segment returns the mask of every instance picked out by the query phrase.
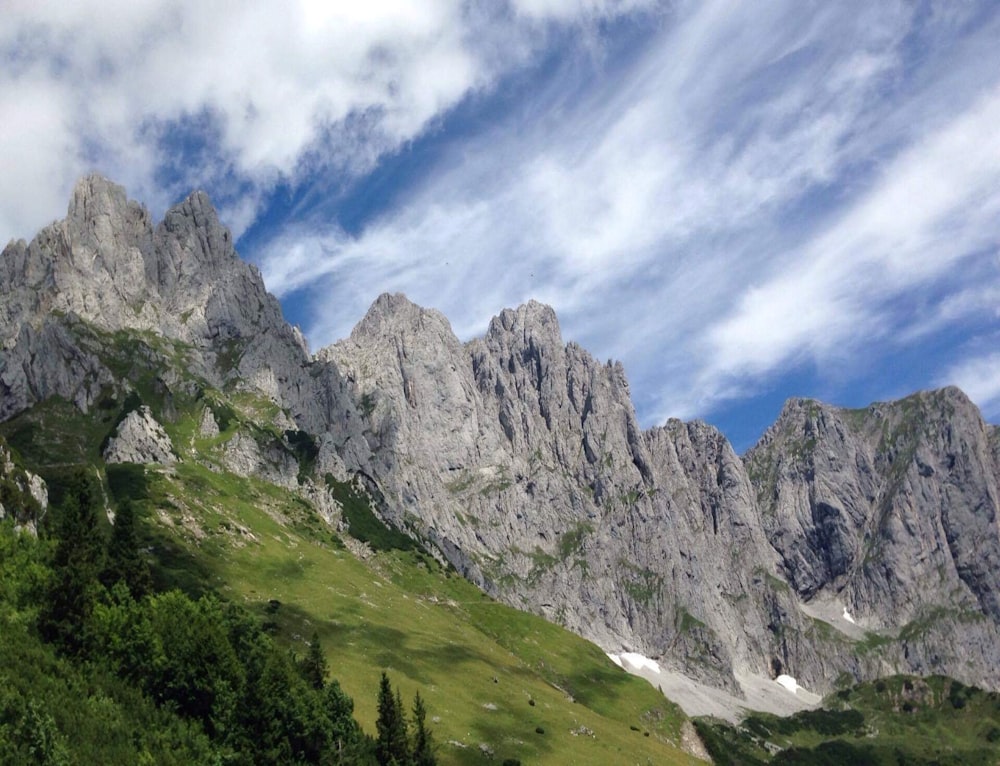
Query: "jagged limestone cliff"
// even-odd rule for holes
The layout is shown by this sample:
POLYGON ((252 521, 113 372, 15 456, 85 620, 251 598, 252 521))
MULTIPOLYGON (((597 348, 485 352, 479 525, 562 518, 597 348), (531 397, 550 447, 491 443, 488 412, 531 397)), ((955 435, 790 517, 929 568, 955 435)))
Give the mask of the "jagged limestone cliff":
MULTIPOLYGON (((87 412, 106 390, 129 385, 119 371, 109 369, 99 352, 116 332, 125 330, 147 332, 151 338, 169 340, 165 353, 182 356, 184 370, 219 387, 230 386, 261 392, 292 414, 302 429, 328 435, 324 459, 330 468, 341 470, 339 454, 349 454, 353 467, 363 466, 368 452, 354 447, 362 443, 360 421, 337 369, 312 361, 300 332, 283 321, 277 300, 266 292, 258 270, 236 256, 230 232, 222 225, 205 193, 196 192, 170 210, 155 228, 146 209, 128 200, 122 188, 99 176, 88 176, 76 185, 66 218, 43 229, 30 243, 11 241, 0 256, 0 420, 56 395, 87 412)), ((179 385, 181 381, 164 381, 164 386, 179 385)))
MULTIPOLYGON (((78 184, 66 219, 43 230, 31 243, 13 242, 0 255, 0 421, 57 395, 86 412, 110 392, 122 400, 132 389, 130 368, 102 352, 120 333, 143 334, 146 367, 170 360, 154 383, 161 400, 192 385, 251 391, 273 402, 274 433, 305 434, 315 451, 305 463, 286 439, 263 443, 250 431, 229 439, 220 458, 231 470, 255 474, 324 503, 322 475, 362 477, 388 520, 416 534, 487 591, 512 604, 544 614, 613 651, 636 650, 696 678, 739 694, 743 680, 790 673, 817 692, 829 689, 843 673, 862 679, 893 671, 939 672, 999 688, 998 436, 959 391, 947 390, 854 412, 794 399, 757 446, 742 460, 718 431, 702 423, 673 422, 644 431, 638 425, 621 364, 600 363, 576 344, 564 344, 553 310, 533 302, 494 317, 484 337, 462 345, 440 313, 416 306, 400 295, 382 295, 348 338, 311 356, 252 267, 240 260, 205 195, 197 192, 169 211, 158 225, 116 185, 94 175, 78 184)), ((217 434, 218 422, 206 406, 201 431, 217 434)))
POLYGON ((485 337, 461 346, 441 314, 419 308, 400 295, 380 297, 350 337, 319 355, 336 360, 368 407, 373 464, 396 518, 435 542, 466 575, 510 603, 545 614, 610 649, 638 651, 701 680, 739 692, 738 678, 791 673, 812 689, 828 690, 842 672, 862 679, 891 671, 948 672, 969 680, 997 684, 997 620, 990 606, 996 590, 996 462, 989 430, 967 398, 952 390, 874 408, 862 413, 793 402, 744 463, 716 430, 704 424, 673 422, 644 432, 638 426, 621 365, 599 363, 576 345, 563 343, 553 310, 533 302, 495 317, 485 337))

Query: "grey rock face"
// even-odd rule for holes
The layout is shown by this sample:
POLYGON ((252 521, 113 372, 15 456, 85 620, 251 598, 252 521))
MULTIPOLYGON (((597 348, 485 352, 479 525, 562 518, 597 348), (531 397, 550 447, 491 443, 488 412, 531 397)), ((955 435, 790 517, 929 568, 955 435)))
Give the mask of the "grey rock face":
POLYGON ((230 232, 221 225, 205 193, 196 192, 168 212, 155 230, 146 209, 127 199, 123 189, 99 176, 88 176, 76 185, 66 218, 42 230, 29 245, 21 241, 10 243, 0 259, 0 288, 5 298, 0 327, 9 332, 34 319, 54 314, 74 314, 108 331, 129 328, 155 331, 170 337, 197 343, 218 338, 231 339, 251 329, 280 328, 292 334, 282 321, 276 300, 267 294, 254 267, 239 260, 233 249, 230 232))
POLYGON ((110 322, 120 324, 126 320, 152 326, 153 318, 145 307, 148 295, 144 273, 146 260, 152 256, 152 230, 148 215, 138 204, 127 202, 123 189, 93 175, 81 181, 75 189, 65 220, 47 227, 29 244, 19 241, 10 243, 0 258, 0 293, 3 297, 0 310, 0 328, 8 333, 3 341, 10 342, 10 332, 17 332, 23 323, 55 312, 85 316, 108 316, 110 322))
MULTIPOLYGON (((483 337, 462 345, 441 313, 416 306, 401 295, 382 295, 347 339, 310 357, 301 333, 286 324, 256 269, 240 260, 205 194, 195 193, 169 211, 158 226, 114 184, 95 176, 79 183, 65 219, 44 229, 31 243, 11 242, 0 257, 0 421, 55 395, 88 412, 110 388, 119 394, 132 389, 101 348, 124 329, 170 340, 169 353, 183 353, 185 371, 218 388, 253 390, 277 405, 277 432, 298 428, 314 437, 316 476, 359 477, 384 502, 380 510, 391 523, 417 534, 481 587, 512 605, 544 614, 612 651, 635 650, 705 682, 739 693, 741 678, 789 673, 813 691, 827 691, 841 673, 862 679, 893 672, 938 672, 1000 689, 1000 537, 997 520, 1000 437, 960 392, 950 388, 855 412, 793 399, 759 443, 741 460, 720 433, 706 424, 674 421, 645 431, 638 426, 622 365, 599 362, 574 343, 564 343, 553 309, 534 302, 499 313, 483 337)), ((236 473, 261 478, 308 496, 333 524, 340 514, 325 489, 302 476, 290 445, 241 427, 219 447, 220 462, 236 473)), ((148 437, 157 427, 135 413, 124 442, 148 437)), ((200 436, 220 437, 218 423, 207 409, 200 436)), ((145 462, 155 448, 132 446, 127 458, 145 462)), ((188 384, 165 373, 164 388, 188 384)))
POLYGON ((701 680, 738 692, 739 676, 790 673, 818 692, 828 690, 842 672, 863 679, 890 672, 946 672, 968 681, 997 685, 996 548, 996 437, 961 394, 951 389, 858 414, 796 400, 743 462, 720 434, 706 424, 673 422, 644 432, 638 427, 621 365, 599 363, 576 345, 563 343, 553 310, 533 302, 494 318, 485 337, 461 346, 441 314, 419 308, 400 295, 380 297, 349 339, 319 353, 345 371, 366 420, 373 474, 385 492, 394 521, 423 535, 469 578, 508 603, 546 615, 607 648, 637 650, 701 680), (882 632, 879 651, 859 651, 855 643, 868 629, 882 632), (861 627, 839 615, 847 607, 861 627))
POLYGON ((273 444, 263 444, 251 434, 239 430, 227 443, 224 448, 223 458, 226 468, 233 473, 243 477, 256 477, 277 485, 292 488, 296 483, 295 479, 298 468, 298 464, 290 453, 273 444))
POLYGON ((740 461, 719 433, 702 424, 679 424, 645 433, 638 426, 621 365, 599 363, 575 344, 564 345, 553 310, 534 302, 495 317, 484 339, 461 346, 440 314, 416 307, 401 296, 381 296, 348 339, 320 353, 334 359, 356 387, 361 409, 368 413, 373 470, 397 511, 396 523, 410 525, 431 541, 466 575, 507 602, 545 615, 613 650, 628 648, 662 658, 691 674, 733 689, 735 667, 766 673, 767 647, 745 638, 747 620, 767 634, 768 615, 761 605, 739 597, 766 580, 753 571, 773 572, 777 561, 754 516, 753 493, 740 461))
POLYGON ((858 411, 843 411, 805 400, 790 402, 775 425, 747 456, 748 468, 760 481, 764 522, 791 582, 804 598, 831 591, 841 593, 857 617, 872 627, 890 627, 911 621, 934 605, 949 604, 958 609, 973 609, 1000 621, 997 598, 1000 581, 1000 537, 997 520, 998 495, 996 463, 988 430, 974 405, 957 389, 949 388, 858 411))
POLYGON ((77 321, 74 315, 64 317, 50 316, 39 319, 37 323, 23 323, 0 355, 0 420, 5 420, 34 404, 54 396, 60 396, 72 402, 83 412, 88 412, 100 395, 103 388, 114 384, 114 376, 95 354, 80 345, 73 330, 77 321))
POLYGON ((958 389, 948 388, 858 410, 840 410, 808 400, 790 400, 776 423, 747 456, 747 467, 757 483, 765 530, 781 558, 781 569, 803 600, 837 598, 846 605, 860 626, 903 639, 885 658, 895 669, 913 672, 942 672, 995 687, 1000 678, 996 670, 1000 645, 998 593, 1000 582, 1000 527, 997 520, 998 476, 993 427, 985 426, 975 406, 958 389))
POLYGON ((137 409, 131 411, 119 425, 114 435, 108 442, 103 455, 105 461, 110 464, 121 463, 134 463, 143 464, 154 463, 164 465, 173 463, 176 457, 170 440, 163 428, 153 417, 149 407, 143 405, 137 409))
POLYGON ((277 300, 265 291, 258 269, 237 257, 229 230, 222 226, 206 194, 197 191, 169 211, 155 228, 146 209, 126 198, 124 189, 97 175, 82 179, 75 188, 66 218, 43 229, 30 243, 12 241, 0 255, 0 420, 56 394, 72 401, 85 413, 115 378, 92 350, 81 345, 76 327, 107 334, 125 330, 149 332, 185 345, 189 371, 220 387, 228 383, 265 394, 293 415, 300 427, 316 434, 328 431, 356 470, 366 466, 359 418, 338 371, 328 362, 313 362, 300 333, 283 321, 277 300))
POLYGON ((203 411, 201 421, 199 425, 199 435, 205 438, 214 438, 220 434, 219 426, 210 408, 206 407, 203 411))

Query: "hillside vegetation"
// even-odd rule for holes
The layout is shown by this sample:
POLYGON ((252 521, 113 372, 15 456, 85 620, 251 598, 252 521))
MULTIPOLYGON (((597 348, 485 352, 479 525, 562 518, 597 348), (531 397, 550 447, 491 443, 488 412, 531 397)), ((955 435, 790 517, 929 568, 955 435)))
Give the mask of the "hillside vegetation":
MULTIPOLYGON (((186 707, 141 674, 142 655, 130 657, 129 624, 154 622, 194 628, 196 615, 214 637, 248 630, 274 649, 271 664, 286 676, 308 656, 312 641, 322 648, 329 682, 353 701, 353 718, 365 733, 375 736, 381 675, 387 672, 412 720, 411 702, 419 692, 440 763, 477 764, 487 758, 535 763, 687 763, 693 760, 679 749, 684 714, 649 685, 612 665, 597 647, 545 621, 494 602, 399 533, 380 523, 363 492, 350 484, 330 483, 345 507, 344 532, 339 532, 296 492, 228 472, 217 457, 238 429, 272 442, 281 436, 258 417, 270 404, 253 396, 204 390, 171 400, 172 417, 164 417, 165 403, 143 381, 140 396, 164 422, 180 459, 173 466, 103 465, 101 445, 135 402, 107 399, 89 416, 64 401, 50 400, 1 425, 0 430, 24 466, 46 478, 57 505, 41 523, 39 541, 3 526, 5 581, 3 668, 32 667, 9 682, 4 733, 35 753, 22 734, 41 720, 55 762, 139 762, 147 756, 158 762, 204 762, 221 753, 249 753, 217 735, 234 720, 218 721, 214 709, 186 707), (73 482, 88 476, 96 507, 95 534, 103 541, 112 535, 103 509, 131 508, 141 555, 151 570, 150 593, 134 595, 103 586, 90 595, 85 646, 76 642, 74 630, 46 629, 46 596, 59 567, 55 561, 63 519, 79 493, 73 482), (221 413, 219 436, 200 437, 197 426, 207 406, 221 413)), ((307 707, 312 703, 294 672, 288 681, 307 707)), ((182 631, 176 640, 198 640, 182 631)), ((222 682, 205 678, 206 689, 222 682)))
POLYGON ((838 691, 826 699, 821 709, 801 712, 785 719, 755 712, 736 726, 704 718, 694 723, 717 765, 749 766, 772 764, 891 766, 906 764, 913 766, 968 766, 1000 763, 1000 695, 967 686, 948 678, 896 676, 838 691))

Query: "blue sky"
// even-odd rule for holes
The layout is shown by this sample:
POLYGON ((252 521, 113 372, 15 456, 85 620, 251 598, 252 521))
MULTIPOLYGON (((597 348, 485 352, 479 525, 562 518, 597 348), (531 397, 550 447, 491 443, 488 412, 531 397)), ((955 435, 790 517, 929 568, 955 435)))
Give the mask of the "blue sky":
POLYGON ((752 444, 790 396, 809 396, 852 407, 947 383, 960 384, 993 422, 1000 419, 1000 9, 996 2, 657 2, 598 0, 512 0, 506 3, 383 0, 358 3, 35 2, 0 0, 0 158, 0 239, 26 237, 63 214, 71 185, 80 174, 97 169, 121 183, 157 215, 193 188, 206 189, 237 236, 240 254, 258 264, 289 319, 301 325, 314 349, 345 336, 381 291, 398 291, 445 314, 463 340, 481 334, 498 311, 535 297, 557 309, 565 339, 625 364, 639 416, 647 427, 671 417, 701 418, 720 427, 741 451, 752 444))

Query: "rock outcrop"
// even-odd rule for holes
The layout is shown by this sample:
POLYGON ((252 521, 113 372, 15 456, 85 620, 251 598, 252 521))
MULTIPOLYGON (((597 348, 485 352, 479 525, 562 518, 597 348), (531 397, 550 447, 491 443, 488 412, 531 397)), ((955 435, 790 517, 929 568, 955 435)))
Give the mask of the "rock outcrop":
POLYGON ((169 437, 160 424, 155 420, 149 407, 144 405, 129 412, 119 425, 113 436, 109 439, 103 454, 105 462, 111 464, 121 463, 154 464, 166 465, 174 462, 176 457, 169 437))
POLYGON ((288 451, 275 444, 262 443, 251 434, 243 431, 239 431, 224 445, 223 462, 227 469, 238 476, 260 478, 271 483, 291 489, 297 486, 296 477, 299 465, 288 451))

